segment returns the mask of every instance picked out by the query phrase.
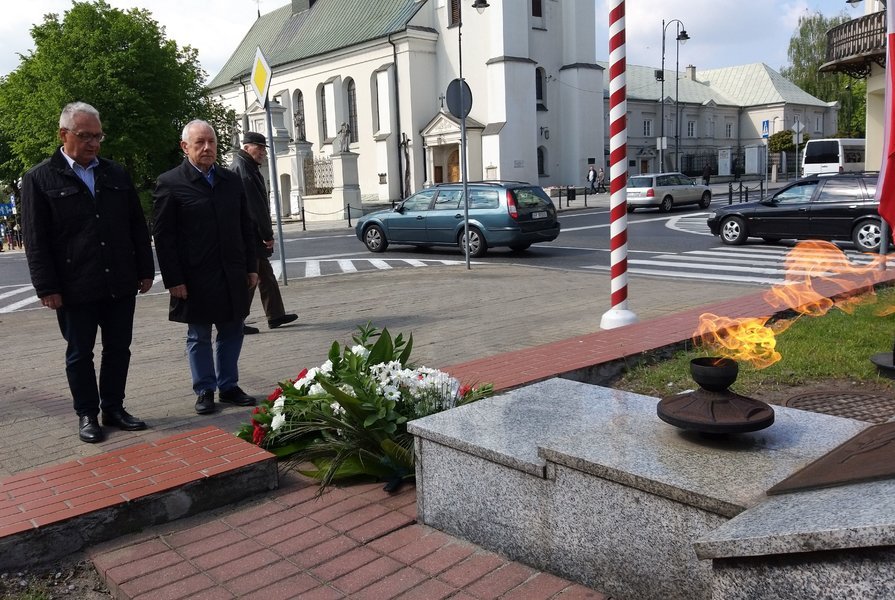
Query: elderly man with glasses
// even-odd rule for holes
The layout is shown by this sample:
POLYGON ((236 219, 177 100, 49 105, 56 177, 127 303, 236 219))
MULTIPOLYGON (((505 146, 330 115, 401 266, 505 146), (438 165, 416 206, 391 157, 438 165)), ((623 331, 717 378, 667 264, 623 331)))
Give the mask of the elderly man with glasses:
POLYGON ((98 443, 105 438, 97 416, 102 412, 103 424, 129 431, 146 429, 146 424, 126 411, 123 404, 129 366, 136 293, 146 293, 153 284, 154 266, 147 224, 132 179, 121 165, 97 156, 104 137, 98 111, 87 103, 76 102, 66 105, 60 116, 58 133, 62 144, 51 157, 31 169, 23 178, 21 194, 23 231, 31 280, 42 305, 55 311, 61 332, 67 343, 65 358, 67 377, 79 423, 79 438, 86 443, 98 443), (98 385, 92 357, 98 329, 102 339, 102 355, 98 385))

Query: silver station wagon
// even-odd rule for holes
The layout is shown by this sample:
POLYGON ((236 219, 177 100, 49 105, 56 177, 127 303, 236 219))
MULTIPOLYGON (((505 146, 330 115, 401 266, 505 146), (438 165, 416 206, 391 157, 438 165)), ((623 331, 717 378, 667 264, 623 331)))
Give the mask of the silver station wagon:
MULTIPOLYGON (((558 236, 560 229, 555 206, 544 190, 539 186, 523 182, 502 181, 468 182, 469 206, 469 253, 471 257, 482 257, 490 247, 506 247, 519 252, 528 248, 534 243, 554 241, 558 236)), ((411 196, 393 208, 374 212, 360 217, 355 228, 357 236, 372 253, 384 252, 390 244, 404 244, 422 246, 458 246, 461 251, 465 251, 463 187, 460 183, 436 184, 411 196)))
POLYGON ((710 206, 712 195, 711 190, 708 186, 698 183, 689 177, 679 172, 637 175, 629 177, 627 189, 627 209, 629 213, 638 208, 658 208, 660 212, 668 212, 675 206, 693 204, 698 204, 699 208, 705 209, 710 206))

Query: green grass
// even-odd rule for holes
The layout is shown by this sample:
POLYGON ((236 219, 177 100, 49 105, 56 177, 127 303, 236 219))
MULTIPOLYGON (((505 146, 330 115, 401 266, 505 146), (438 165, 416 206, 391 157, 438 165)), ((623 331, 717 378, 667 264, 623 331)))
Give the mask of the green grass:
MULTIPOLYGON (((849 314, 838 308, 831 309, 827 314, 817 317, 799 316, 790 327, 776 336, 776 349, 783 356, 780 361, 764 369, 757 369, 744 362, 739 361, 739 376, 733 388, 739 394, 756 395, 760 390, 819 383, 834 380, 862 383, 872 382, 895 390, 895 381, 879 376, 875 366, 869 359, 873 354, 892 350, 895 337, 895 315, 880 316, 880 311, 895 305, 895 288, 884 288, 866 298, 849 314)), ((672 356, 646 356, 613 383, 614 387, 653 396, 663 396, 696 387, 689 374, 689 362, 692 358, 717 354, 690 342, 687 350, 675 352, 672 356)))

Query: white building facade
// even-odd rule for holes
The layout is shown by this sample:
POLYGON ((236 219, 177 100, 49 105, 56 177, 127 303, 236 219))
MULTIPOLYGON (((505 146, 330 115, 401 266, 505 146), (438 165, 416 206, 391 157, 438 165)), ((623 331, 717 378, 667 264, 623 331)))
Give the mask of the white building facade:
POLYGON ((497 179, 527 181, 547 186, 581 181, 589 163, 604 166, 603 68, 596 63, 593 35, 594 0, 491 0, 481 14, 473 9, 473 0, 294 0, 289 4, 258 18, 222 70, 209 84, 212 94, 240 116, 240 129, 267 133, 264 109, 254 98, 248 80, 258 46, 273 70, 269 94, 282 214, 296 215, 312 177, 318 190, 327 188, 320 171, 310 175, 304 155, 326 165, 343 122, 349 126, 349 152, 356 154, 360 198, 364 204, 396 201, 433 183, 460 180, 460 120, 449 113, 446 91, 451 81, 459 77, 462 43, 462 70, 473 100, 466 122, 468 180, 497 179))

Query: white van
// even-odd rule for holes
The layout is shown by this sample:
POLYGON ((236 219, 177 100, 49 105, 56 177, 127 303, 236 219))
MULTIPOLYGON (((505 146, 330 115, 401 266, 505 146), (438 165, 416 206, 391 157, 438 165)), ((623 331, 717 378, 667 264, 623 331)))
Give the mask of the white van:
POLYGON ((827 139, 811 139, 807 141, 803 152, 802 171, 802 176, 817 174, 830 174, 846 172, 859 172, 865 170, 865 156, 866 140, 851 138, 831 138, 827 139))

